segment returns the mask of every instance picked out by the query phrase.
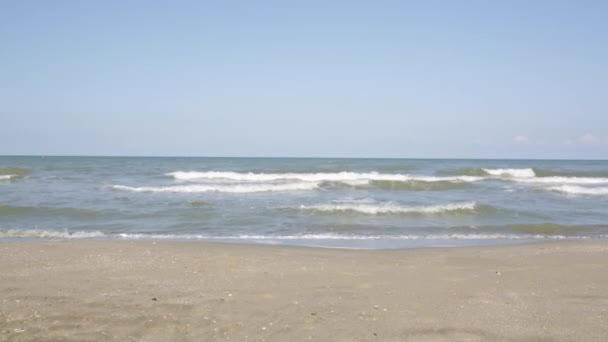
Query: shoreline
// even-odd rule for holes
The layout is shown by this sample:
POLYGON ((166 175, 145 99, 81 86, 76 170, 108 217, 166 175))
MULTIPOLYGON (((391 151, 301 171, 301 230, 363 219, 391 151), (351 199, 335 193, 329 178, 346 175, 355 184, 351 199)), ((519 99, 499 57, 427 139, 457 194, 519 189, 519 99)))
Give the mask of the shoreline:
POLYGON ((325 340, 348 341, 388 340, 442 341, 457 340, 571 340, 602 341, 608 336, 608 250, 607 241, 562 241, 498 246, 385 249, 356 249, 192 241, 63 240, 48 242, 0 242, 0 340, 141 340, 152 341, 175 340, 233 340, 240 341, 325 340))
POLYGON ((46 234, 50 236, 6 236, 0 238, 0 245, 6 243, 23 243, 27 244, 68 242, 121 242, 177 244, 211 244, 245 246, 266 246, 294 248, 302 247, 307 248, 350 250, 379 251, 420 249, 465 248, 489 248, 507 246, 520 246, 540 244, 567 243, 608 243, 608 236, 593 237, 571 236, 546 236, 536 235, 532 237, 487 239, 458 239, 454 240, 444 239, 385 239, 381 238, 357 239, 326 239, 308 238, 304 236, 297 238, 285 238, 281 236, 260 238, 256 237, 236 237, 232 236, 211 238, 207 237, 169 237, 130 237, 96 236, 103 233, 97 231, 85 233, 92 236, 78 236, 83 232, 79 232, 73 237, 64 237, 60 235, 71 234, 66 232, 26 230, 26 233, 34 232, 38 234, 46 234), (434 245, 428 242, 435 241, 434 245))

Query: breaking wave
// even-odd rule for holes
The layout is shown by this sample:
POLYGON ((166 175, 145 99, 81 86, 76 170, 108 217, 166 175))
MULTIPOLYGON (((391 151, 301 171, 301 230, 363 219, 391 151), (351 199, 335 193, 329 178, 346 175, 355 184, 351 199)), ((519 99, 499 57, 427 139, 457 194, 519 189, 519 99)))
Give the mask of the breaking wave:
POLYGON ((608 178, 608 171, 558 171, 542 169, 534 168, 534 171, 538 177, 550 177, 554 176, 569 177, 574 177, 595 178, 608 178))
POLYGON ((112 189, 125 191, 138 192, 158 192, 181 193, 223 192, 224 193, 245 193, 268 192, 277 192, 294 191, 313 190, 319 188, 319 183, 315 182, 293 182, 295 183, 273 184, 266 184, 262 183, 250 184, 210 185, 186 185, 164 186, 155 186, 134 187, 119 185, 115 185, 111 186, 112 189))
POLYGON ((63 239, 77 239, 98 238, 111 237, 107 234, 103 233, 99 231, 82 231, 70 232, 66 230, 64 231, 52 231, 32 229, 32 230, 14 230, 0 230, 0 238, 40 238, 63 239))
POLYGON ((380 189, 395 190, 424 191, 433 190, 437 191, 442 190, 462 189, 469 186, 469 183, 461 181, 437 181, 433 182, 412 180, 413 181, 394 181, 380 180, 370 181, 371 185, 380 189))
POLYGON ((22 176, 26 175, 29 171, 26 169, 20 168, 8 167, 6 168, 0 168, 0 175, 8 175, 17 177, 18 176, 22 176))
POLYGON ((484 179, 480 177, 466 176, 451 176, 447 177, 427 176, 418 176, 403 174, 389 174, 374 172, 363 173, 353 172, 323 173, 250 173, 228 172, 215 171, 199 172, 192 171, 188 172, 177 171, 165 174, 178 180, 229 180, 253 182, 266 182, 275 181, 296 180, 310 182, 351 182, 372 181, 412 181, 433 182, 442 181, 465 182, 472 182, 484 179))
POLYGON ((486 178, 490 176, 499 177, 536 177, 535 171, 531 168, 522 168, 518 169, 514 168, 499 169, 481 168, 462 168, 462 169, 442 171, 437 172, 440 174, 479 177, 486 178))
POLYGON ((553 176, 549 177, 544 177, 522 178, 514 178, 513 180, 517 182, 524 183, 533 183, 556 184, 587 184, 591 185, 596 184, 608 184, 608 178, 586 177, 564 177, 553 176))
POLYGON ((0 168, 0 181, 8 181, 23 177, 28 174, 29 171, 26 169, 8 167, 10 168, 0 168))
POLYGON ((608 177, 601 177, 607 175, 606 173, 596 172, 597 173, 581 172, 562 172, 539 169, 527 168, 494 169, 484 168, 466 168, 453 171, 440 172, 446 174, 454 174, 464 176, 480 177, 483 179, 502 179, 522 183, 557 184, 608 184, 608 177))
POLYGON ((533 169, 529 168, 515 169, 488 169, 484 168, 483 170, 487 175, 503 177, 526 178, 536 177, 536 175, 533 169))
POLYGON ((594 187, 596 188, 589 187, 585 187, 570 185, 564 185, 562 186, 557 186, 548 188, 548 190, 567 194, 580 195, 608 195, 608 187, 594 187))
POLYGON ((452 203, 443 205, 421 206, 407 206, 389 202, 387 203, 372 204, 366 203, 339 203, 312 205, 308 206, 304 205, 297 207, 301 210, 323 212, 353 212, 373 215, 390 214, 435 214, 455 212, 471 212, 475 210, 478 205, 474 202, 452 203))

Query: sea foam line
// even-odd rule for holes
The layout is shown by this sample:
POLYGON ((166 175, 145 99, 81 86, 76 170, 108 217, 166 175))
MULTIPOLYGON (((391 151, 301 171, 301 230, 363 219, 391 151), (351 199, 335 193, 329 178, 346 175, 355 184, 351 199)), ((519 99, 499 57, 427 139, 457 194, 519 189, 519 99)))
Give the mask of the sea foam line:
MULTIPOLYGON (((213 171, 201 172, 191 171, 187 172, 178 171, 165 174, 178 180, 232 180, 252 182, 265 182, 287 180, 297 180, 311 182, 349 182, 382 180, 389 181, 425 181, 430 182, 443 181, 466 182, 482 181, 483 177, 469 176, 449 176, 445 177, 427 176, 417 176, 401 174, 386 174, 375 172, 362 173, 354 172, 322 173, 247 173, 231 172, 213 171)), ((357 184, 366 184, 362 182, 357 184)))
POLYGON ((535 171, 531 168, 513 169, 514 168, 506 169, 493 169, 483 168, 482 170, 486 173, 493 176, 506 177, 504 176, 519 178, 527 178, 536 177, 535 171))
POLYGON ((7 175, 0 175, 0 180, 9 180, 18 176, 18 175, 9 174, 7 175))
POLYGON ((608 195, 608 187, 598 187, 594 188, 577 186, 571 185, 565 185, 561 186, 557 186, 548 188, 548 190, 567 194, 580 195, 608 195))
POLYGON ((268 192, 298 191, 305 190, 313 190, 318 188, 319 184, 315 182, 293 182, 295 183, 275 184, 247 184, 225 185, 187 185, 165 186, 151 187, 153 186, 133 187, 121 185, 112 185, 111 188, 117 190, 136 192, 158 192, 181 193, 221 192, 230 193, 245 193, 268 192))
POLYGON ((520 178, 512 179, 517 182, 524 183, 534 183, 557 184, 580 184, 587 185, 608 184, 608 178, 592 177, 570 177, 552 176, 547 177, 520 178))
POLYGON ((500 177, 508 177, 509 180, 522 183, 536 183, 559 184, 587 184, 591 185, 596 184, 608 184, 608 178, 602 177, 592 177, 570 176, 546 176, 538 177, 533 168, 513 169, 485 169, 484 167, 483 171, 491 176, 500 177))
MULTIPOLYGON (((14 230, 0 230, 0 238, 27 238, 60 239, 114 239, 137 240, 197 240, 220 241, 241 240, 245 241, 268 240, 286 241, 303 240, 519 240, 542 239, 558 240, 567 239, 591 239, 591 237, 585 236, 548 235, 538 234, 501 234, 497 233, 487 234, 476 233, 470 234, 457 233, 449 234, 433 234, 423 235, 419 234, 401 235, 356 235, 338 234, 318 233, 286 235, 269 235, 245 234, 224 236, 197 234, 171 234, 125 233, 105 233, 98 231, 77 231, 73 232, 63 231, 29 230, 14 230)), ((605 234, 597 237, 601 239, 608 238, 605 234)))
POLYGON ((375 204, 357 203, 332 204, 306 205, 301 205, 298 209, 325 212, 338 212, 349 211, 372 215, 385 214, 403 214, 407 213, 430 214, 434 214, 458 211, 474 211, 477 205, 476 202, 464 202, 462 203, 451 203, 442 205, 420 206, 409 206, 392 203, 375 204))
POLYGON ((559 176, 537 177, 533 168, 509 169, 496 169, 482 168, 488 176, 434 176, 399 174, 389 174, 374 172, 361 173, 355 172, 320 173, 248 173, 213 171, 202 172, 190 171, 178 171, 165 174, 177 180, 190 181, 206 181, 225 180, 247 182, 266 182, 290 180, 295 180, 311 182, 341 182, 352 185, 365 185, 372 181, 384 181, 407 182, 413 181, 428 182, 474 182, 495 179, 503 179, 517 182, 528 183, 571 184, 608 184, 608 178, 594 177, 573 177, 559 176))
POLYGON ((109 237, 108 235, 102 232, 98 231, 80 231, 70 232, 66 230, 62 231, 42 230, 34 229, 26 230, 22 230, 12 229, 10 230, 0 230, 0 238, 47 238, 70 239, 76 239, 99 238, 109 237))

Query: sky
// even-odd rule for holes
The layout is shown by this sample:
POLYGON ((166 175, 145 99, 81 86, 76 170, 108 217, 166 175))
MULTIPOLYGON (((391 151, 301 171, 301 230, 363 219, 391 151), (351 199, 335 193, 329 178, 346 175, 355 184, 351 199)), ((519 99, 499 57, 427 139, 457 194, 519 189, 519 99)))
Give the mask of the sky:
POLYGON ((608 1, 262 1, 60 1, 0 0, 0 155, 82 155, 336 157, 608 159, 608 1))

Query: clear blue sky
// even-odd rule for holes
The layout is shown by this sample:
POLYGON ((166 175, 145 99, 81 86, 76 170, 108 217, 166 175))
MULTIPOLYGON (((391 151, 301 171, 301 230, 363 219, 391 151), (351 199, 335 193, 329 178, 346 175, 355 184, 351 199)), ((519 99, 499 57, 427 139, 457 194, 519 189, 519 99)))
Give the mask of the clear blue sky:
POLYGON ((116 1, 19 1, 0 1, 0 154, 78 155, 313 156, 380 157, 608 158, 608 1, 116 1))

